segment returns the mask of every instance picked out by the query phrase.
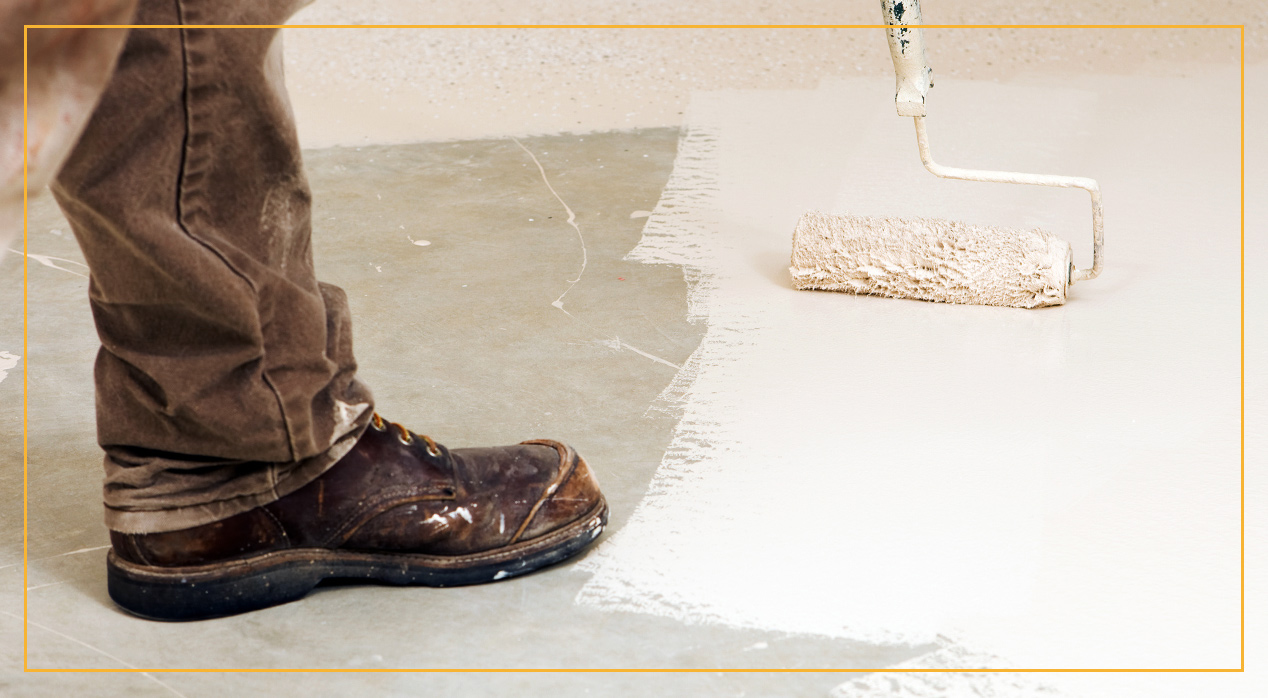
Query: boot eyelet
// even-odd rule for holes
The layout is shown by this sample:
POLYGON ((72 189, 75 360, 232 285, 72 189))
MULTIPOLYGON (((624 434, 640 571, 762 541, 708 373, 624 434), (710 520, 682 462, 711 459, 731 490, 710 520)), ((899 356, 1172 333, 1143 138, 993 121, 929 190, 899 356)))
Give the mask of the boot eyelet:
POLYGON ((413 444, 414 438, 407 432, 402 434, 398 434, 397 438, 402 444, 407 445, 413 444))
POLYGON ((427 447, 427 453, 433 457, 437 458, 441 457, 442 453, 439 449, 429 445, 427 447))

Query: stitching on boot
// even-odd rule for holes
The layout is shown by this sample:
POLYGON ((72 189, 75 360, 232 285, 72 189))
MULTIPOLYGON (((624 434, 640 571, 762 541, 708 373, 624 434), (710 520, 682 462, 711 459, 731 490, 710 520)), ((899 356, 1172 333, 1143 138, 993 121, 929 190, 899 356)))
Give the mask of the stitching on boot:
POLYGON ((284 526, 280 520, 271 512, 265 507, 260 507, 260 510, 273 522, 281 536, 287 548, 294 547, 284 526))
POLYGON ((124 534, 124 537, 136 558, 146 565, 155 565, 145 554, 139 543, 139 536, 144 534, 124 534))
MULTIPOLYGON (((381 495, 370 500, 368 504, 344 519, 320 544, 324 546, 334 543, 341 545, 354 535, 364 526, 381 515, 406 504, 427 501, 446 501, 455 499, 454 494, 427 492, 411 487, 385 490, 381 495)), ((447 487, 449 492, 455 492, 454 487, 447 487)))

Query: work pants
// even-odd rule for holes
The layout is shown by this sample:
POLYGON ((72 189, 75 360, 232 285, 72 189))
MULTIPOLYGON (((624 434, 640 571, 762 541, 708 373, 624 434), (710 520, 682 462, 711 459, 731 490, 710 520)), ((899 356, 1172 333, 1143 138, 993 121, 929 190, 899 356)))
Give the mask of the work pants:
MULTIPOLYGON (((170 531, 213 522, 280 498, 318 477, 353 445, 372 416, 372 395, 356 378, 347 299, 339 288, 315 280, 310 237, 310 197, 283 79, 280 32, 272 29, 132 29, 100 101, 51 188, 69 221, 90 269, 89 301, 102 345, 95 366, 98 439, 105 452, 104 496, 108 528, 131 533, 170 531)), ((133 24, 281 24, 303 3, 297 0, 141 0, 133 24)))

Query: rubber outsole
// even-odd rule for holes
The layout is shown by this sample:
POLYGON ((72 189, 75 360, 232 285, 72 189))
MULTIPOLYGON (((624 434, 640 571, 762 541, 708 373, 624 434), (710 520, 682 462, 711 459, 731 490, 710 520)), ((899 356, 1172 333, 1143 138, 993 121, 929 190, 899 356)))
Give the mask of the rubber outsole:
POLYGON ((462 556, 372 553, 314 548, 290 549, 208 565, 168 568, 140 565, 120 559, 112 550, 107 556, 108 592, 115 603, 128 612, 147 619, 173 621, 209 619, 257 610, 301 599, 323 581, 334 580, 408 586, 446 587, 479 584, 516 577, 571 558, 595 540, 606 526, 609 510, 602 499, 590 513, 573 523, 544 536, 496 550, 462 556))

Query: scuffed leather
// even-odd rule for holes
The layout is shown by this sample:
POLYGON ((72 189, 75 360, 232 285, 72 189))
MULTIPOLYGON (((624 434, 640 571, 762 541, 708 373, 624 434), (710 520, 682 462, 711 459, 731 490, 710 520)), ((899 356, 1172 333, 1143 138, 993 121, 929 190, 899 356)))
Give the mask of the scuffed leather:
POLYGON ((217 522, 179 531, 148 534, 110 533, 116 555, 134 563, 159 566, 187 566, 226 561, 276 550, 314 548, 456 556, 493 550, 550 533, 592 511, 602 498, 592 471, 569 446, 550 441, 534 441, 508 447, 449 449, 439 445, 439 455, 432 455, 421 437, 405 444, 390 424, 382 430, 369 427, 352 450, 321 477, 278 501, 217 522))
POLYGON ((573 452, 572 456, 577 459, 576 466, 570 475, 549 498, 544 501, 534 517, 529 522, 520 538, 525 539, 532 539, 546 534, 558 526, 558 522, 576 520, 591 510, 595 504, 595 493, 599 491, 597 480, 585 461, 573 452))

